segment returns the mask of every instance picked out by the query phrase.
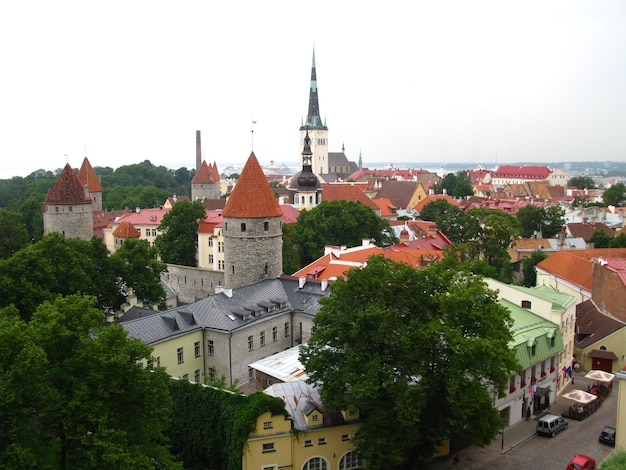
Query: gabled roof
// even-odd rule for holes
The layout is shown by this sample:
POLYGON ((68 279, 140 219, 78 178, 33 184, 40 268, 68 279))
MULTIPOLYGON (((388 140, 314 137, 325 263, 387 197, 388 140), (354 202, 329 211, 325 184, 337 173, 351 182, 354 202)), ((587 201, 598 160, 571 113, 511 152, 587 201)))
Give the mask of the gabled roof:
POLYGON ((566 225, 567 229, 572 237, 582 237, 585 241, 589 241, 592 235, 597 231, 602 231, 610 237, 615 237, 616 232, 612 228, 601 222, 571 222, 566 225))
POLYGON ((296 223, 300 213, 300 211, 294 207, 288 204, 281 204, 280 207, 283 213, 282 222, 284 224, 290 225, 296 223))
POLYGON ((82 165, 77 175, 83 186, 88 186, 89 193, 95 193, 102 192, 103 190, 99 179, 86 156, 83 161, 82 165))
POLYGON ((393 204, 391 200, 387 198, 373 198, 372 201, 376 204, 380 211, 381 217, 392 217, 397 216, 397 207, 393 204))
POLYGON ((626 257, 626 248, 605 248, 601 249, 577 250, 568 250, 558 251, 536 265, 536 268, 544 271, 554 276, 567 281, 590 292, 592 291, 593 267, 594 258, 611 258, 626 257))
POLYGON ((492 173, 492 178, 516 178, 542 180, 548 178, 552 172, 552 170, 545 166, 523 165, 501 165, 496 171, 492 173))
POLYGON ((377 194, 377 198, 389 198, 397 208, 406 208, 412 197, 418 189, 420 183, 413 181, 403 181, 390 180, 382 182, 382 185, 377 194))
POLYGON ((322 200, 324 201, 341 200, 358 202, 371 208, 378 213, 380 212, 379 206, 375 203, 357 186, 349 184, 322 184, 322 200))
POLYGON ((113 232, 113 236, 120 238, 139 238, 140 234, 138 230, 128 221, 123 221, 113 232))
POLYGON ((308 377, 304 368, 299 359, 300 346, 296 346, 285 350, 254 362, 248 365, 252 368, 277 379, 283 382, 292 382, 300 380, 306 380, 308 377))
POLYGON ((84 186, 68 163, 66 164, 55 184, 48 192, 46 197, 45 204, 69 205, 80 204, 92 204, 92 201, 85 194, 84 186))
MULTIPOLYGON (((317 388, 303 380, 288 382, 274 384, 263 391, 268 395, 280 398, 285 402, 286 409, 293 421, 294 428, 303 431, 312 429, 307 423, 305 417, 314 410, 316 404, 321 404, 321 399, 317 388)), ((314 427, 321 427, 322 423, 314 427)))
POLYGON ((132 224, 136 227, 139 226, 148 225, 157 227, 161 222, 164 215, 168 213, 170 209, 162 208, 153 208, 149 209, 142 209, 138 211, 130 212, 123 215, 115 221, 114 220, 113 225, 122 223, 126 221, 132 224))
POLYGON ((252 151, 224 208, 223 213, 224 217, 254 218, 275 217, 282 217, 283 213, 280 207, 279 202, 271 188, 256 157, 252 151))
POLYGON ((576 324, 575 346, 582 349, 586 348, 602 340, 623 328, 626 324, 618 320, 601 313, 597 308, 591 299, 581 303, 576 306, 576 324))

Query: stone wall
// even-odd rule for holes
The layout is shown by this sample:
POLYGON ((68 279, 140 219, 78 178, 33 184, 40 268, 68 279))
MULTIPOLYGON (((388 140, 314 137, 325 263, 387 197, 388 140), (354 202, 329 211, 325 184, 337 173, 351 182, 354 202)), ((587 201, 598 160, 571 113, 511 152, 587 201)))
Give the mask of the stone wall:
POLYGON ((179 303, 192 303, 215 293, 216 287, 224 285, 224 273, 220 271, 216 271, 193 267, 168 264, 166 272, 162 274, 162 278, 177 295, 179 303))

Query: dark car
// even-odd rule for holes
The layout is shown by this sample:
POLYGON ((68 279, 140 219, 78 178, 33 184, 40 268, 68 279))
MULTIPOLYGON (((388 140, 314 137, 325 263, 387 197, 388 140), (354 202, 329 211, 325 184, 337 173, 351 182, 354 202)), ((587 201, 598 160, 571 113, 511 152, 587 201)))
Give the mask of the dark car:
POLYGON ((582 454, 577 454, 569 463, 566 470, 591 470, 595 469, 596 464, 595 459, 589 456, 582 454))
POLYGON ((615 446, 616 428, 611 426, 605 426, 599 436, 599 442, 613 447, 615 446))

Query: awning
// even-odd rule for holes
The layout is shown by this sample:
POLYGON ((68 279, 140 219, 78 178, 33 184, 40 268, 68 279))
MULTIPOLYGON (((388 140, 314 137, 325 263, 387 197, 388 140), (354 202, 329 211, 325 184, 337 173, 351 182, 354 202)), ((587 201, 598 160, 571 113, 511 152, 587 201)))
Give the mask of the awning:
POLYGON ((615 353, 611 352, 612 351, 600 350, 595 349, 588 353, 589 357, 602 359, 606 359, 614 361, 615 361, 619 360, 615 353))
POLYGON ((562 395, 562 398, 573 400, 579 403, 586 404, 591 402, 597 399, 597 396, 589 393, 582 390, 575 390, 573 391, 562 395))
POLYGON ((550 392, 550 388, 549 387, 545 388, 541 387, 537 387, 535 391, 534 392, 534 396, 537 397, 542 397, 546 395, 550 392))
POLYGON ((616 375, 600 370, 593 370, 591 371, 585 375, 585 379, 586 378, 593 380, 604 382, 611 382, 615 376, 616 375))

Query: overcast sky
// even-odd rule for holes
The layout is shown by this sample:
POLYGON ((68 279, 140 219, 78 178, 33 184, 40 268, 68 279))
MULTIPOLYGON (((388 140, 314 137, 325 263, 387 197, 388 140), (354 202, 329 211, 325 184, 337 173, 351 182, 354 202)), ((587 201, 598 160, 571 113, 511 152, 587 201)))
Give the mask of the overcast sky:
POLYGON ((252 149, 263 165, 299 162, 298 130, 307 111, 312 50, 315 46, 320 112, 329 129, 330 151, 340 151, 343 144, 348 158, 357 162, 360 152, 364 164, 413 162, 414 167, 434 167, 442 163, 479 162, 490 165, 523 162, 626 160, 626 2, 622 0, 462 1, 271 1, 63 1, 2 1, 0 12, 0 177, 25 176, 38 169, 54 170, 68 164, 78 168, 86 155, 93 166, 117 167, 149 160, 156 165, 193 168, 195 164, 195 132, 201 130, 204 160, 222 167, 245 162, 252 149))

